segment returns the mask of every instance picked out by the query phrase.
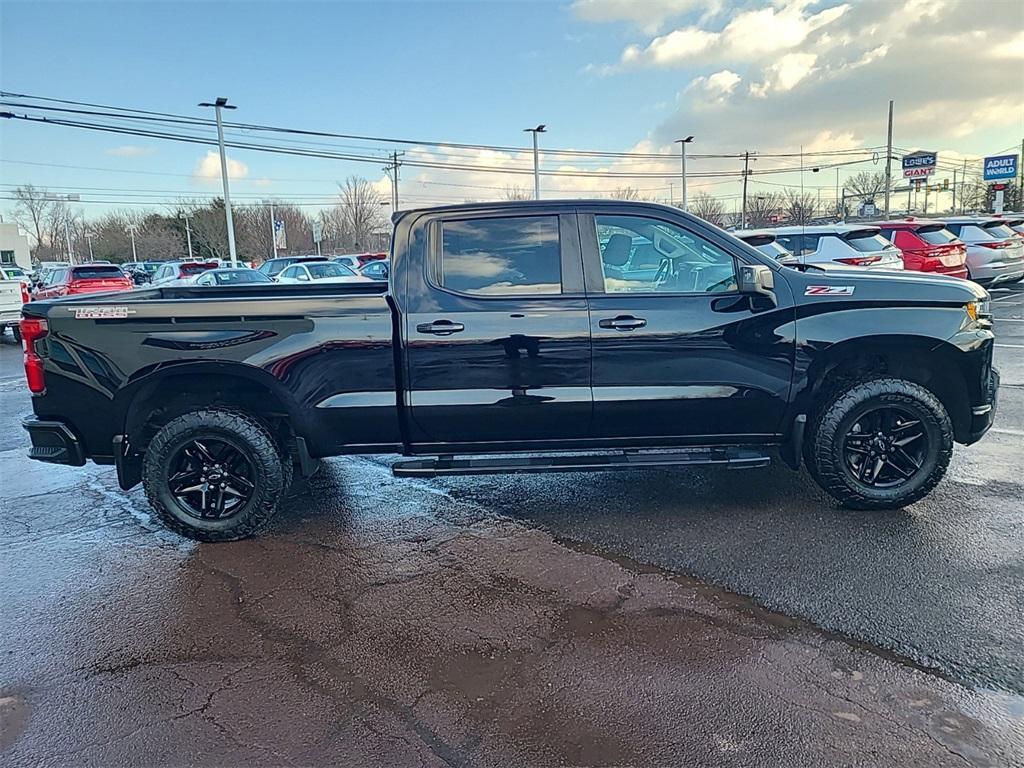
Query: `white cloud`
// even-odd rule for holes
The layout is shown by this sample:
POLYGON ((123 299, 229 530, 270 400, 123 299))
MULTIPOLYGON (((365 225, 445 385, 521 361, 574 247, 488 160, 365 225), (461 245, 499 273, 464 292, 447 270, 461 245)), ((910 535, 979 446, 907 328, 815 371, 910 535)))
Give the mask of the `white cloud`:
POLYGON ((790 53, 783 56, 776 62, 765 69, 762 82, 750 86, 750 93, 754 96, 761 98, 768 96, 771 92, 785 92, 791 90, 814 71, 818 55, 810 53, 790 53))
MULTIPOLYGON (((221 172, 220 158, 218 152, 210 150, 197 162, 192 175, 195 180, 204 183, 220 182, 221 172)), ((248 166, 242 162, 227 156, 227 167, 229 179, 245 179, 248 175, 248 166)))
POLYGON ((770 6, 737 14, 719 32, 691 25, 679 28, 654 38, 646 45, 631 44, 623 50, 619 60, 622 65, 645 65, 659 67, 681 66, 697 59, 723 61, 756 61, 771 54, 792 49, 804 43, 812 33, 834 23, 847 13, 851 6, 844 4, 831 7, 814 14, 806 13, 807 0, 796 0, 780 7, 770 6))
POLYGON ((105 150, 105 154, 117 157, 131 158, 145 156, 153 153, 156 148, 130 145, 123 145, 105 150))
POLYGON ((722 103, 735 91, 742 78, 736 73, 725 69, 706 76, 701 76, 694 79, 686 88, 686 92, 696 92, 702 97, 715 103, 722 103))
MULTIPOLYGON (((1024 30, 1012 38, 996 45, 991 49, 991 54, 994 58, 1003 59, 1024 59, 1024 30)), ((1019 72, 1018 74, 1018 83, 1019 81, 1019 72)))

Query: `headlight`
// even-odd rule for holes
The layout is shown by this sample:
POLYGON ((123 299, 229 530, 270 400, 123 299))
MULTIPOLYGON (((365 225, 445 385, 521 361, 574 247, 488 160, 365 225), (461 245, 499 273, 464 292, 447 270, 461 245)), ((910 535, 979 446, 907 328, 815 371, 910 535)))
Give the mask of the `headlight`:
POLYGON ((981 321, 990 322, 992 317, 990 299, 986 299, 981 301, 970 302, 965 305, 965 310, 972 321, 976 322, 981 321))

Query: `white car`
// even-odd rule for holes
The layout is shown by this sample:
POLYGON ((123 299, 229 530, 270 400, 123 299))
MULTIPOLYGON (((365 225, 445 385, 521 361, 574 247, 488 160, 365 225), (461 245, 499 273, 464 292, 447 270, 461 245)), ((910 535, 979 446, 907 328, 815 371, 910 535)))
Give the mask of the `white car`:
POLYGON ((946 227, 967 246, 966 262, 970 279, 986 287, 1009 283, 1017 283, 1024 279, 1024 238, 999 215, 952 217, 946 220, 946 227))
POLYGON ((781 262, 793 258, 793 254, 778 241, 778 236, 774 230, 738 230, 730 233, 771 258, 781 262))
POLYGON ((276 278, 277 282, 292 284, 316 282, 333 283, 364 283, 373 281, 356 273, 351 269, 341 264, 326 262, 309 262, 293 264, 282 271, 276 278))
POLYGON ((192 279, 209 270, 218 268, 217 262, 169 262, 159 266, 152 276, 150 287, 167 287, 190 284, 192 279))
POLYGON ((780 245, 792 253, 801 264, 814 264, 831 263, 877 270, 904 270, 904 265, 901 251, 884 238, 879 227, 867 225, 849 224, 833 224, 814 226, 787 226, 773 230, 780 245))

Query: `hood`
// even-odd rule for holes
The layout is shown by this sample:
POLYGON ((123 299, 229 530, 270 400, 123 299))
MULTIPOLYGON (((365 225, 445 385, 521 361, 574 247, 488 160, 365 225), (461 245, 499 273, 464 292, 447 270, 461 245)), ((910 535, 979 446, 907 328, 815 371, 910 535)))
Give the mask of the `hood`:
POLYGON ((908 302, 965 303, 989 298, 986 290, 974 282, 945 275, 910 271, 892 271, 843 268, 829 265, 822 269, 810 268, 805 271, 784 268, 783 275, 793 288, 798 302, 833 300, 861 302, 908 302))

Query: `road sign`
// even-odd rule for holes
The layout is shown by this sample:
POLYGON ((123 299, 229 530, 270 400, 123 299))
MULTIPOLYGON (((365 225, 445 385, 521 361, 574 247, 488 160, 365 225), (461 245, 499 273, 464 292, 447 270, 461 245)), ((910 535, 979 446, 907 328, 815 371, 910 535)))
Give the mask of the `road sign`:
POLYGON ((1018 167, 1018 155, 1014 154, 1012 155, 993 156, 984 158, 984 181, 1001 181, 1016 178, 1018 167))
POLYGON ((902 159, 903 174, 904 178, 919 178, 929 176, 934 174, 937 161, 937 154, 934 152, 919 151, 905 155, 902 159))
POLYGON ((313 241, 318 244, 322 241, 322 224, 318 221, 314 221, 312 225, 312 233, 313 241))

